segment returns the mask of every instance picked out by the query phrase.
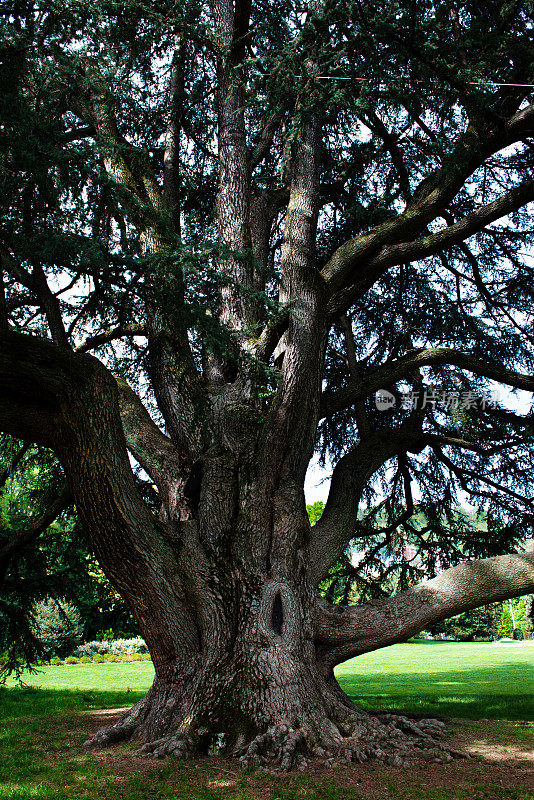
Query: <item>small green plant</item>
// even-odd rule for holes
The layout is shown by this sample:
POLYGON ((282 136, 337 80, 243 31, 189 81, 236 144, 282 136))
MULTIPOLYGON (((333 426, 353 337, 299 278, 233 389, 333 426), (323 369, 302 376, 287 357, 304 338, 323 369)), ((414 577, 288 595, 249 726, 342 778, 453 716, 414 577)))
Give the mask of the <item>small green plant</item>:
POLYGON ((104 656, 98 653, 92 657, 92 661, 98 663, 103 663, 106 661, 105 660, 104 656))
POLYGON ((91 658, 87 656, 84 656, 79 659, 80 664, 81 663, 85 663, 83 664, 91 663, 92 659, 91 658))
POLYGON ((62 665, 63 662, 62 661, 59 657, 55 656, 50 659, 50 663, 53 667, 54 666, 62 665))
POLYGON ((103 657, 105 661, 112 662, 119 662, 120 660, 119 656, 112 654, 105 654, 103 657))
POLYGON ((67 664, 71 665, 72 664, 77 664, 79 663, 79 659, 73 656, 70 656, 65 659, 64 663, 67 664))

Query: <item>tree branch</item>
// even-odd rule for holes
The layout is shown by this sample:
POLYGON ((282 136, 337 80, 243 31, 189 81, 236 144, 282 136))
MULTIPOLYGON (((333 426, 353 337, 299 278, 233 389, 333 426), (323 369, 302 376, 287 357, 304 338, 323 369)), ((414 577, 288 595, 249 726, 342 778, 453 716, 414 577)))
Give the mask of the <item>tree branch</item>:
POLYGON ((9 467, 0 473, 0 489, 4 486, 15 470, 29 448, 29 444, 24 444, 19 450, 12 459, 9 467))
MULTIPOLYGON (((316 238, 319 203, 319 185, 322 139, 322 110, 316 107, 310 110, 307 99, 308 87, 313 86, 320 65, 311 58, 306 58, 304 65, 307 77, 296 106, 294 123, 300 133, 292 148, 290 164, 290 194, 285 218, 281 256, 279 302, 281 307, 287 307, 289 312, 281 379, 276 398, 272 407, 271 440, 282 443, 278 452, 272 451, 271 470, 276 474, 281 466, 298 480, 303 479, 313 448, 326 336, 324 316, 325 304, 325 286, 316 269, 316 238)), ((307 21, 312 25, 324 10, 325 0, 309 0, 307 21)), ((314 36, 323 36, 315 31, 314 36)))
POLYGON ((65 487, 53 503, 40 515, 23 530, 18 533, 0 549, 0 578, 4 575, 10 560, 15 553, 39 537, 66 508, 72 503, 73 497, 70 488, 65 487))
POLYGON ((259 165, 268 153, 270 149, 275 135, 283 119, 286 108, 285 103, 280 103, 272 112, 263 126, 257 140, 250 153, 248 158, 249 172, 252 173, 255 168, 259 165))
MULTIPOLYGON (((470 125, 459 140, 443 166, 435 171, 421 182, 405 212, 379 226, 369 233, 346 242, 337 249, 322 270, 322 274, 333 296, 331 313, 338 316, 351 302, 334 296, 351 286, 351 296, 357 291, 357 287, 368 286, 380 273, 380 266, 385 270, 394 263, 424 257, 424 246, 421 254, 412 256, 400 255, 403 249, 407 251, 413 245, 417 247, 418 241, 412 241, 451 201, 468 178, 484 161, 491 154, 522 138, 534 125, 534 107, 529 106, 498 126, 482 132, 470 125), (392 261, 388 247, 397 244, 400 248, 392 261)), ((527 188, 528 197, 519 201, 519 205, 504 202, 502 210, 495 217, 488 213, 488 219, 481 219, 471 229, 471 233, 492 221, 517 208, 532 199, 532 182, 527 182, 518 189, 527 188)), ((491 208, 491 204, 457 224, 475 223, 477 213, 485 217, 484 209, 491 208)), ((428 254, 438 251, 430 249, 438 244, 437 239, 431 242, 428 254)), ((441 249, 450 244, 441 242, 436 249, 441 249)), ((503 197, 508 198, 519 190, 513 190, 503 197)), ((458 241, 471 234, 466 232, 459 236, 458 241)))
POLYGON ((385 364, 366 376, 362 381, 351 381, 344 388, 334 392, 324 392, 320 410, 323 417, 329 416, 372 394, 381 388, 394 385, 415 370, 425 366, 441 366, 450 365, 519 389, 534 392, 534 377, 529 375, 517 372, 489 359, 483 360, 466 353, 462 353, 451 348, 433 348, 407 354, 393 362, 385 364))
POLYGON ((487 205, 481 207, 452 225, 436 233, 411 242, 405 242, 385 249, 382 259, 391 267, 394 263, 409 262, 425 258, 451 246, 460 243, 473 234, 481 230, 487 225, 517 210, 534 200, 534 181, 530 180, 524 182, 487 205))
MULTIPOLYGON (((212 0, 212 20, 213 34, 217 56, 217 92, 219 160, 219 190, 217 198, 218 235, 220 247, 242 255, 236 258, 233 254, 220 257, 219 271, 220 319, 227 328, 237 333, 241 339, 246 329, 252 322, 253 307, 250 296, 253 283, 251 259, 244 256, 250 249, 250 219, 248 154, 244 110, 244 85, 243 64, 251 7, 251 0, 237 0, 234 7, 233 0, 212 0)), ((228 378, 229 365, 219 363, 213 356, 208 362, 210 377, 217 382, 225 382, 228 378)))
POLYGON ((534 592, 534 553, 519 553, 474 561, 468 561, 446 571, 434 578, 385 600, 352 607, 329 606, 320 601, 315 622, 316 643, 326 664, 331 667, 351 657, 402 641, 431 625, 460 613, 494 602, 534 592))
POLYGON ((168 608, 179 606, 183 611, 181 629, 174 622, 159 628, 160 646, 171 664, 175 662, 177 645, 189 649, 197 647, 197 632, 183 601, 183 588, 174 571, 175 557, 167 540, 179 538, 179 532, 157 520, 139 494, 129 460, 119 412, 117 383, 109 371, 96 358, 59 348, 46 340, 5 331, 0 336, 0 428, 18 437, 41 441, 54 449, 65 470, 81 520, 95 553, 108 577, 142 619, 164 618, 168 608))
POLYGON ((123 379, 116 379, 119 390, 119 405, 123 429, 128 449, 143 468, 150 476, 158 488, 162 502, 169 517, 173 519, 179 519, 184 505, 183 489, 189 470, 175 445, 156 425, 139 397, 123 379))
POLYGON ((166 205, 170 215, 172 228, 179 236, 180 230, 180 137, 182 123, 184 96, 184 49, 183 34, 177 32, 174 37, 174 49, 171 70, 169 93, 169 118, 166 133, 164 156, 164 186, 163 191, 166 205))
POLYGON ((315 583, 325 577, 329 569, 338 559, 354 535, 361 496, 367 481, 386 461, 398 454, 408 451, 419 452, 423 446, 420 434, 408 431, 373 432, 340 459, 333 471, 329 493, 326 505, 320 520, 311 528, 310 539, 311 564, 310 571, 311 580, 315 583))
POLYGON ((117 327, 88 338, 76 348, 76 352, 84 353, 102 345, 117 339, 132 336, 147 337, 146 325, 133 323, 132 324, 118 325, 117 327))

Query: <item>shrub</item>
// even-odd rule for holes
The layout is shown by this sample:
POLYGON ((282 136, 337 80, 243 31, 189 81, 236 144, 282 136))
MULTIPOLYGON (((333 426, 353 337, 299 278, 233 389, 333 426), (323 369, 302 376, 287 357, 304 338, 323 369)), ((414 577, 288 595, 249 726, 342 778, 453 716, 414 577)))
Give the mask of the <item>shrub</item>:
POLYGON ((87 642, 78 646, 73 654, 78 658, 85 656, 94 656, 96 652, 102 655, 109 653, 115 656, 129 656, 135 653, 147 653, 148 649, 144 640, 139 635, 132 639, 116 639, 112 642, 107 641, 101 642, 97 641, 87 642))
POLYGON ((77 657, 81 657, 85 656, 90 657, 94 657, 96 653, 101 655, 109 651, 109 642, 91 641, 80 645, 75 649, 74 654, 77 657))
POLYGON ((87 663, 91 663, 92 659, 90 657, 86 656, 82 656, 79 660, 80 662, 85 664, 87 663))
POLYGON ((112 654, 118 656, 127 655, 131 655, 135 653, 148 653, 147 645, 141 637, 136 637, 129 639, 119 639, 112 641, 90 641, 78 646, 74 652, 75 657, 87 656, 91 657, 98 653, 99 655, 112 654))
POLYGON ((148 649, 144 640, 140 637, 136 637, 131 639, 118 639, 109 643, 110 648, 109 652, 115 655, 130 655, 134 653, 147 653, 148 649))
POLYGON ((101 654, 97 653, 92 657, 93 662, 98 663, 104 663, 105 661, 105 659, 101 654))
POLYGON ((143 660, 143 655, 139 653, 135 653, 130 656, 130 659, 133 663, 134 661, 137 662, 143 660))
POLYGON ((119 662, 120 660, 119 656, 118 656, 114 654, 107 654, 103 656, 104 660, 110 662, 119 662))
POLYGON ((71 656, 70 656, 66 658, 64 662, 66 664, 77 664, 79 663, 79 659, 75 657, 71 656))
POLYGON ((55 656, 50 659, 50 664, 55 666, 60 665, 64 664, 63 663, 59 657, 55 656))
POLYGON ((33 619, 32 628, 34 634, 42 646, 44 657, 48 659, 53 656, 63 657, 71 653, 73 649, 81 640, 83 626, 79 612, 74 606, 64 600, 49 598, 35 604, 33 610, 33 619))

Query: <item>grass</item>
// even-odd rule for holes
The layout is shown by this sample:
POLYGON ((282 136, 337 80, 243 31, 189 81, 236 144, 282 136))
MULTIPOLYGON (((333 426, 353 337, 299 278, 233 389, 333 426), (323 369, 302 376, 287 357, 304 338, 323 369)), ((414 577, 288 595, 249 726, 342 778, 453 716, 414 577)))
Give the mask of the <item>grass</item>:
MULTIPOLYGON (((151 762, 145 770, 132 767, 128 747, 100 753, 81 751, 89 718, 79 713, 97 708, 128 706, 137 700, 151 684, 153 672, 150 662, 133 662, 45 667, 43 672, 25 677, 28 688, 0 688, 0 800, 71 800, 72 796, 87 800, 255 800, 361 800, 369 794, 361 794, 357 785, 341 785, 336 776, 298 775, 283 779, 254 770, 250 775, 237 772, 232 762, 151 762)), ((338 668, 338 677, 344 689, 368 707, 385 707, 462 716, 533 720, 532 695, 534 691, 534 648, 493 648, 480 644, 401 644, 348 662, 338 668)), ((487 777, 478 776, 468 788, 458 779, 437 787, 427 785, 424 771, 392 778, 386 771, 369 767, 376 797, 391 800, 484 800, 495 797, 505 800, 533 800, 534 796, 524 787, 504 784, 495 789, 487 777)), ((492 735, 501 735, 503 745, 523 745, 534 737, 531 724, 492 723, 492 735)), ((471 723, 474 736, 480 736, 479 723, 471 723)))
MULTIPOLYGON (((396 645, 348 661, 337 668, 336 675, 343 689, 361 705, 370 709, 395 709, 401 711, 464 718, 486 718, 516 720, 534 720, 534 646, 494 646, 483 643, 458 643, 427 642, 396 645)), ((42 672, 23 678, 28 685, 52 691, 82 690, 89 698, 85 708, 129 705, 149 689, 154 674, 151 662, 126 663, 83 664, 45 667, 42 672)), ((81 702, 77 695, 65 697, 69 709, 75 709, 81 702)))
POLYGON ((414 713, 431 714, 462 718, 482 718, 516 720, 534 720, 534 645, 514 646, 493 645, 482 643, 425 642, 397 645, 347 661, 336 669, 336 675, 344 691, 363 706, 370 709, 386 708, 414 713))

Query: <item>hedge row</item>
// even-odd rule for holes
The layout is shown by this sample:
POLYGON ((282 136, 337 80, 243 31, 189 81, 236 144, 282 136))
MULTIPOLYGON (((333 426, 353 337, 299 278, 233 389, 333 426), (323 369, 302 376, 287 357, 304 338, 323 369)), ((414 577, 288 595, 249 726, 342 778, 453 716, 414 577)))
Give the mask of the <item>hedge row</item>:
POLYGON ((53 657, 49 663, 54 666, 63 665, 113 662, 126 662, 149 661, 151 656, 147 653, 137 653, 117 655, 112 653, 103 654, 97 653, 92 656, 83 656, 79 658, 74 656, 70 656, 62 660, 58 657, 53 657))

